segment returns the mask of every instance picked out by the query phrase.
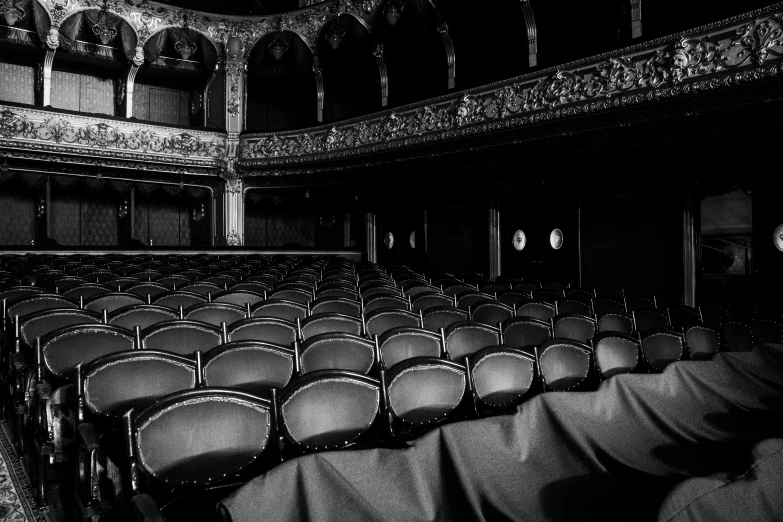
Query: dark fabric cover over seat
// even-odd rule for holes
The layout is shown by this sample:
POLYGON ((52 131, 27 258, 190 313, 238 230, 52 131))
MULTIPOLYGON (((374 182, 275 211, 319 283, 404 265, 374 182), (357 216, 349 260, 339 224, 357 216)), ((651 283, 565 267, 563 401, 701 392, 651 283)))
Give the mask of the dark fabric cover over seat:
POLYGON ((83 325, 79 324, 62 328, 54 331, 43 337, 41 341, 45 365, 50 372, 59 377, 65 377, 80 362, 88 364, 99 357, 109 354, 134 349, 134 334, 130 331, 116 326, 99 324, 83 325))
POLYGON ((365 315, 365 323, 366 333, 371 336, 380 335, 393 328, 400 327, 421 327, 419 315, 410 311, 394 309, 380 309, 365 315))
POLYGON ((538 358, 542 381, 546 389, 558 391, 571 390, 584 387, 588 380, 592 364, 591 353, 589 347, 577 341, 559 338, 553 338, 542 343, 538 349, 538 358))
POLYGON ((146 300, 137 295, 119 292, 110 292, 96 295, 84 300, 84 308, 88 310, 99 312, 105 309, 109 313, 123 307, 138 304, 145 304, 146 300))
POLYGON ((284 346, 290 346, 297 338, 297 330, 296 325, 286 320, 269 317, 254 317, 235 322, 228 330, 229 341, 246 340, 255 340, 273 343, 284 346))
POLYGON ((711 361, 676 362, 659 375, 624 374, 605 381, 596 393, 547 393, 528 400, 514 415, 450 424, 423 436, 405 450, 379 449, 310 455, 283 464, 251 481, 221 502, 234 522, 257 522, 260 512, 267 522, 303 520, 315 512, 323 522, 385 522, 395 520, 513 520, 518 521, 575 520, 703 522, 778 521, 783 495, 780 479, 783 468, 779 441, 758 446, 757 442, 782 435, 779 420, 783 405, 783 346, 758 347, 751 353, 720 354, 711 361))
POLYGON ((726 351, 749 351, 753 344, 753 331, 747 324, 734 321, 728 321, 722 324, 721 332, 726 351))
POLYGON ((540 345, 542 342, 552 337, 551 327, 549 323, 541 320, 530 317, 516 317, 504 321, 501 326, 503 335, 503 344, 515 348, 526 348, 540 345))
POLYGON ((361 335, 363 330, 362 320, 357 317, 334 313, 321 313, 312 315, 301 321, 301 338, 305 340, 317 335, 331 333, 347 333, 355 335, 361 335))
POLYGON ((473 354, 483 348, 490 346, 495 346, 500 344, 500 330, 485 324, 469 321, 462 321, 464 322, 454 323, 445 330, 445 349, 451 359, 455 361, 461 361, 465 356, 473 354))
POLYGON ((238 389, 266 397, 272 388, 281 389, 290 381, 294 371, 294 352, 291 348, 263 342, 243 340, 227 343, 210 350, 203 358, 204 380, 205 386, 238 389))
POLYGON ((407 424, 421 426, 436 423, 445 419, 460 406, 465 395, 466 389, 465 367, 459 364, 441 359, 426 357, 416 357, 404 361, 394 366, 386 378, 388 393, 388 405, 390 413, 396 418, 407 424))
POLYGON ((478 400, 487 405, 498 408, 505 407, 521 402, 535 384, 537 376, 534 357, 520 350, 506 346, 486 347, 470 357, 471 374, 474 392, 478 400))
POLYGON ((270 443, 270 405, 267 400, 242 392, 218 388, 204 388, 170 395, 138 413, 134 418, 135 444, 134 451, 140 468, 157 479, 170 484, 203 483, 234 475, 254 462, 270 443))
POLYGON ((375 379, 351 372, 330 370, 309 373, 292 381, 280 394, 281 428, 287 439, 306 450, 319 450, 339 448, 355 441, 370 428, 378 416, 380 405, 380 383, 375 379))
POLYGON ((300 347, 301 370, 303 374, 321 370, 345 370, 367 375, 373 368, 375 361, 375 346, 373 341, 351 333, 324 333, 307 337, 300 347))
POLYGON ((444 329, 457 322, 462 321, 468 321, 468 312, 451 306, 444 306, 442 307, 432 307, 422 312, 423 320, 423 327, 428 330, 434 332, 439 332, 442 327, 444 329))
POLYGON ((282 319, 294 323, 297 318, 304 319, 308 314, 308 309, 306 304, 288 300, 280 299, 270 299, 260 303, 251 308, 251 317, 269 317, 282 319))
POLYGON ((118 309, 109 314, 109 323, 118 326, 131 330, 136 326, 143 330, 155 324, 165 321, 173 320, 179 318, 178 312, 176 312, 170 308, 157 305, 143 304, 141 305, 132 305, 118 309))
POLYGON ((379 337, 378 343, 380 356, 380 361, 385 368, 391 368, 399 362, 415 357, 440 357, 443 350, 441 336, 428 330, 414 327, 399 327, 387 331, 379 337))
POLYGON ((638 370, 641 362, 640 351, 640 345, 638 339, 616 332, 607 332, 594 337, 592 343, 597 369, 601 378, 607 378, 620 373, 629 373, 638 370))
POLYGON ((45 310, 28 315, 21 319, 20 328, 20 332, 23 342, 30 346, 32 346, 36 338, 43 336, 60 328, 73 325, 82 324, 96 324, 101 323, 102 318, 98 313, 89 311, 90 310, 66 308, 67 309, 59 309, 45 310))
POLYGON ((196 384, 196 366, 194 360, 164 352, 149 350, 136 350, 106 355, 97 359, 82 369, 83 389, 85 405, 93 414, 104 416, 120 416, 131 408, 145 407, 157 399, 172 393, 194 388, 196 384))
POLYGON ((221 329, 211 325, 197 321, 183 320, 173 320, 155 324, 141 332, 143 346, 147 349, 161 350, 183 355, 190 355, 197 351, 206 352, 222 343, 221 329))
POLYGON ((224 321, 228 326, 235 322, 246 318, 246 309, 237 305, 228 303, 209 302, 197 304, 184 311, 184 318, 190 320, 203 322, 215 326, 220 327, 224 321))

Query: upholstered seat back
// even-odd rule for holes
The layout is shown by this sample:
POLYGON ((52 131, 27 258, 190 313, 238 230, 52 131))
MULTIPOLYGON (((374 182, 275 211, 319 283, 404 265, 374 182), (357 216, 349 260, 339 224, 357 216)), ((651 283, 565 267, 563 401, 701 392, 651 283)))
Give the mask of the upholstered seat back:
POLYGON ((708 359, 718 352, 720 348, 720 341, 718 331, 703 325, 694 325, 685 330, 685 342, 692 359, 708 359))
POLYGON ((68 309, 59 309, 45 310, 28 315, 21 323, 20 328, 20 332, 22 339, 28 346, 32 346, 36 338, 43 336, 60 328, 78 324, 99 324, 102 320, 99 314, 87 310, 66 308, 68 309))
POLYGON ((545 385, 549 389, 562 391, 576 388, 582 385, 588 378, 591 365, 590 349, 577 341, 554 338, 541 344, 538 351, 540 372, 545 385))
POLYGON ((534 384, 536 376, 535 361, 534 357, 512 348, 499 346, 482 349, 471 357, 471 368, 474 390, 479 400, 491 406, 500 407, 515 403, 529 392, 534 384))
POLYGON ((530 317, 516 317, 507 320, 502 323, 503 335, 503 341, 505 345, 515 348, 521 348, 537 346, 546 340, 552 338, 551 326, 546 322, 530 317))
POLYGON ((203 322, 215 326, 220 327, 224 321, 228 326, 235 322, 246 318, 246 310, 242 307, 233 304, 225 303, 212 302, 198 304, 191 307, 184 312, 184 318, 190 320, 203 322))
POLYGON ((657 371, 662 371, 668 364, 682 359, 684 355, 684 343, 681 335, 677 332, 663 329, 649 331, 642 336, 642 351, 650 369, 657 371))
POLYGON ((462 321, 464 322, 455 323, 445 330, 445 350, 453 361, 461 361, 465 356, 473 354, 483 348, 500 344, 500 331, 496 328, 483 324, 470 321, 462 321))
POLYGON ((51 373, 61 378, 66 376, 75 366, 81 362, 88 364, 99 357, 116 352, 132 350, 134 345, 134 337, 132 332, 116 326, 98 324, 84 325, 67 326, 56 330, 43 337, 41 341, 45 365, 51 373))
POLYGON ((431 424, 443 419, 453 412, 462 402, 466 389, 465 367, 452 362, 429 358, 414 358, 407 360, 391 371, 387 377, 389 408, 394 416, 409 424, 418 425, 431 424))
POLYGON ((237 474, 257 459, 267 447, 271 438, 270 405, 268 401, 242 392, 220 389, 203 389, 171 395, 140 412, 134 419, 135 444, 134 451, 140 468, 156 478, 170 484, 203 484, 237 474))
POLYGON ((109 315, 109 324, 119 326, 131 330, 137 325, 141 330, 164 321, 173 320, 178 318, 178 312, 164 306, 142 304, 144 305, 133 305, 116 310, 109 315))
POLYGON ((228 330, 229 341, 246 340, 255 340, 273 343, 284 346, 289 346, 297 339, 297 333, 296 326, 292 323, 281 319, 262 317, 255 317, 235 322, 228 330))
POLYGON ((380 335, 393 328, 400 327, 420 327, 420 319, 419 315, 409 311, 394 309, 380 309, 366 315, 365 321, 366 331, 369 336, 380 335))
POLYGON ((248 303, 252 306, 264 300, 264 294, 248 290, 229 289, 229 290, 212 296, 212 302, 233 304, 238 306, 245 307, 248 303))
POLYGON ((436 306, 423 311, 423 327, 428 330, 434 332, 438 332, 441 328, 445 329, 456 322, 468 320, 468 312, 451 306, 436 306))
POLYGON ((187 320, 175 320, 158 323, 142 331, 142 341, 145 349, 160 350, 188 356, 197 351, 206 352, 222 343, 221 330, 209 324, 187 320))
POLYGON ((373 342, 354 333, 324 333, 313 336, 305 336, 306 340, 300 347, 302 373, 308 373, 320 370, 346 370, 362 374, 368 374, 373 367, 375 360, 375 347, 373 342))
POLYGON ((386 368, 391 368, 399 362, 416 357, 440 357, 442 350, 442 341, 440 335, 425 329, 410 327, 403 327, 389 330, 379 337, 379 348, 381 361, 386 368))
POLYGON ((519 316, 531 317, 540 320, 547 321, 556 315, 556 309, 554 304, 547 303, 536 301, 530 301, 519 306, 516 311, 516 315, 519 316))
POLYGON ((380 403, 380 388, 377 380, 349 372, 333 371, 321 371, 309 374, 291 382, 281 394, 281 426, 288 439, 306 449, 328 449, 340 447, 353 442, 369 429, 378 415, 380 403))
POLYGON ((146 300, 137 295, 119 292, 112 292, 96 295, 85 300, 84 304, 84 308, 91 311, 100 312, 105 309, 109 313, 123 307, 138 304, 144 304, 146 300))
POLYGON ((331 298, 319 298, 311 304, 311 314, 334 313, 355 317, 359 317, 362 312, 361 302, 355 300, 337 297, 331 298))
POLYGON ((627 373, 635 371, 639 368, 640 360, 640 352, 638 340, 623 334, 617 333, 607 333, 598 336, 594 339, 593 346, 597 367, 601 377, 606 378, 621 373, 627 373))
POLYGON ((194 292, 180 291, 159 294, 153 299, 153 303, 158 305, 168 307, 178 311, 180 306, 184 309, 203 303, 207 302, 207 298, 194 292))
POLYGON ((204 356, 204 382, 206 386, 237 389, 263 396, 267 396, 271 388, 282 389, 290 381, 294 371, 294 352, 290 348, 257 341, 236 341, 216 347, 204 356))
POLYGON ((44 310, 59 308, 78 308, 78 302, 74 299, 55 294, 31 294, 33 295, 22 296, 7 302, 7 310, 8 316, 13 318, 17 315, 21 317, 44 310))
POLYGON ((347 333, 355 335, 361 335, 363 328, 362 321, 358 317, 332 313, 321 313, 312 315, 301 322, 301 337, 305 340, 317 335, 331 333, 347 333))
POLYGON ((130 352, 122 352, 103 356, 82 369, 83 389, 85 405, 92 413, 103 416, 120 416, 129 409, 143 407, 157 399, 172 393, 196 387, 196 366, 193 360, 167 353, 149 350, 137 350, 130 352))

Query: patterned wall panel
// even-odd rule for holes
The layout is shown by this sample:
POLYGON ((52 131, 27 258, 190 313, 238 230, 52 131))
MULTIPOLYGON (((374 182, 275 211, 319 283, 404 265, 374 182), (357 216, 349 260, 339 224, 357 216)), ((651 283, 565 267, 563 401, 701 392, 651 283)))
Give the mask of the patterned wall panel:
POLYGON ((106 115, 115 116, 115 93, 116 86, 114 81, 86 75, 80 75, 80 106, 79 110, 82 112, 106 114, 106 115))
POLYGON ((51 98, 52 107, 60 109, 79 111, 80 101, 80 74, 54 70, 52 73, 51 98))
POLYGON ((295 245, 305 247, 315 247, 314 234, 315 225, 313 215, 294 215, 283 213, 270 213, 267 218, 268 242, 268 247, 282 247, 288 245, 295 245))
POLYGON ((81 209, 82 217, 81 222, 82 226, 81 243, 86 246, 112 246, 118 244, 118 230, 116 214, 117 206, 111 193, 88 194, 84 198, 81 209))
POLYGON ((253 204, 246 200, 245 212, 246 210, 244 228, 245 226, 245 245, 251 247, 263 247, 267 246, 267 224, 266 217, 261 206, 253 204))
POLYGON ((0 100, 19 103, 34 104, 34 84, 35 76, 33 67, 0 62, 0 100))
POLYGON ((180 233, 179 220, 179 210, 177 198, 162 198, 158 197, 150 201, 149 210, 149 234, 154 246, 179 246, 179 237, 180 233))
POLYGON ((149 86, 138 83, 134 85, 133 104, 133 116, 141 120, 149 120, 149 86))
POLYGON ((59 188, 53 184, 51 198, 50 225, 50 236, 54 239, 61 245, 77 246, 81 245, 80 220, 81 216, 80 199, 78 191, 80 187, 75 187, 59 188))
POLYGON ((146 200, 138 195, 137 191, 133 216, 134 221, 133 226, 133 235, 132 239, 137 239, 147 246, 149 237, 148 219, 149 207, 146 200))
POLYGON ((36 200, 32 192, 15 188, 10 183, 0 186, 0 235, 0 245, 29 245, 31 240, 35 238, 35 222, 36 200))
POLYGON ((153 122, 176 125, 190 125, 190 104, 191 96, 189 92, 152 86, 137 83, 134 87, 134 104, 133 113, 136 118, 153 122))
POLYGON ((180 229, 179 246, 192 246, 190 224, 190 218, 187 209, 182 209, 182 211, 179 215, 179 223, 180 229))

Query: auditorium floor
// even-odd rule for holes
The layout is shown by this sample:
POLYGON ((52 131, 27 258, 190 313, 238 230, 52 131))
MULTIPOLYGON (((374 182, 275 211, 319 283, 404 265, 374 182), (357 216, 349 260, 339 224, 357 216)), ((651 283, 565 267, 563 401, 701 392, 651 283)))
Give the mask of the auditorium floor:
POLYGON ((50 488, 47 508, 39 509, 35 500, 26 459, 19 459, 10 442, 10 427, 6 421, 2 421, 0 433, 0 520, 12 520, 22 522, 65 522, 64 511, 59 500, 59 489, 56 485, 50 488))

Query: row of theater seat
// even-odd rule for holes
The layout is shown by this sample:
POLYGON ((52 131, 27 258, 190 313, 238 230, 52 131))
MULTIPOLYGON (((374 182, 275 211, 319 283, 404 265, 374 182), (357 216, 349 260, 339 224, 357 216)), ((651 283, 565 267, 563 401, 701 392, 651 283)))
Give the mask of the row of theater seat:
MULTIPOLYGON (((495 321, 505 291, 492 296, 475 288, 491 284, 474 275, 465 275, 459 283, 471 286, 450 297, 445 294, 445 281, 456 287, 458 279, 446 274, 416 274, 404 267, 380 267, 316 259, 257 262, 260 270, 282 265, 279 282, 264 290, 273 291, 292 273, 311 278, 314 291, 346 291, 343 295, 322 295, 297 301, 262 295, 256 303, 193 303, 187 311, 221 304, 240 314, 226 326, 188 320, 182 304, 164 311, 143 302, 99 314, 77 308, 67 312, 92 314, 88 325, 68 325, 44 333, 24 330, 35 318, 41 325, 63 311, 53 309, 10 315, 19 330, 6 337, 14 347, 8 374, 22 389, 35 390, 26 405, 17 393, 16 407, 45 420, 42 426, 19 420, 20 438, 31 438, 30 452, 40 465, 44 478, 49 460, 89 464, 111 449, 100 441, 123 419, 130 454, 120 457, 144 472, 135 493, 157 490, 151 486, 205 485, 225 476, 249 476, 296 454, 357 444, 393 444, 447 421, 507 411, 537 392, 551 390, 586 390, 617 373, 660 371, 673 360, 708 357, 720 349, 744 349, 718 341, 727 321, 715 331, 696 319, 673 331, 672 311, 679 305, 669 303, 666 324, 638 328, 647 306, 629 309, 627 299, 615 313, 630 320, 630 332, 600 331, 601 317, 562 311, 565 300, 554 299, 555 314, 543 319, 517 314, 545 290, 510 306, 513 315, 495 321), (78 453, 54 439, 46 424, 61 422, 46 413, 69 405, 77 410, 78 453), (295 314, 285 318, 255 316, 265 302, 295 314), (180 334, 197 326, 211 334, 211 341, 201 344, 180 334), (79 330, 101 332, 101 341, 68 343, 79 330), (197 444, 182 444, 186 426, 199 425, 197 444), (143 310, 160 313, 164 320, 139 325, 143 310), (432 309, 445 317, 443 326, 426 321, 432 309), (393 305, 366 310, 382 297, 393 305), (101 324, 120 318, 131 321, 123 326, 101 324), (109 335, 120 340, 116 349, 101 351, 111 344, 109 335), (424 306, 426 296, 436 305, 424 306)), ((113 502, 91 486, 110 477, 87 477, 75 494, 84 517, 110 510, 113 502)), ((133 505, 144 512, 151 504, 140 494, 133 505)), ((547 285, 547 291, 564 297, 568 289, 547 285)), ((594 312, 598 290, 589 299, 594 312)), ((6 303, 9 312, 23 301, 6 303)), ((39 480, 42 497, 47 480, 39 480)))

